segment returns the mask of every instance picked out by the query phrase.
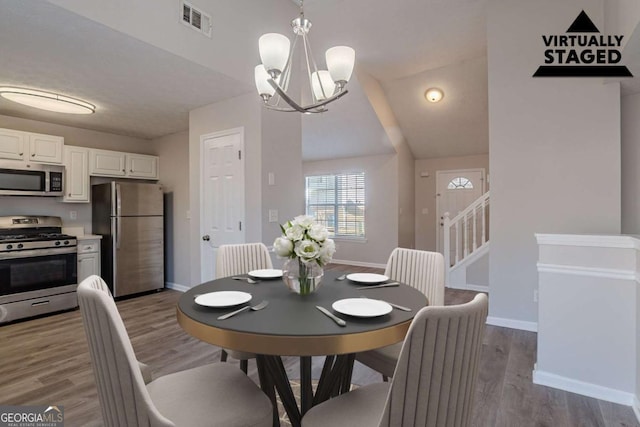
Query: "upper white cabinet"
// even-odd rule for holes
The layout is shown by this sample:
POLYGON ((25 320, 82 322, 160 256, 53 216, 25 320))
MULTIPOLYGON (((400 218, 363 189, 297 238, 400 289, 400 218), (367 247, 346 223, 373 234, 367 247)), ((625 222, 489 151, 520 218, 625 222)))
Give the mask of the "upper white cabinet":
POLYGON ((94 149, 90 151, 90 168, 89 170, 91 175, 102 176, 119 176, 121 177, 126 176, 126 154, 122 152, 118 152, 114 151, 94 149))
POLYGON ((68 146, 64 146, 64 161, 66 169, 65 178, 65 187, 64 202, 90 202, 89 190, 90 186, 89 167, 89 149, 84 147, 68 146))
POLYGON ((29 161, 38 163, 59 164, 63 164, 63 153, 64 139, 63 137, 30 133, 29 138, 30 156, 29 161))
POLYGON ((156 156, 135 154, 126 154, 127 168, 127 173, 129 177, 135 178, 158 179, 158 157, 156 156))
POLYGON ((155 156, 114 151, 90 149, 89 173, 93 176, 121 177, 141 179, 148 179, 155 180, 159 179, 158 168, 159 158, 155 156))
POLYGON ((27 142, 27 134, 23 132, 6 129, 0 129, 0 158, 16 160, 25 160, 25 142, 27 142))
POLYGON ((24 132, 7 129, 0 129, 0 158, 6 159, 27 161, 36 163, 55 164, 63 164, 63 153, 64 137, 24 132))

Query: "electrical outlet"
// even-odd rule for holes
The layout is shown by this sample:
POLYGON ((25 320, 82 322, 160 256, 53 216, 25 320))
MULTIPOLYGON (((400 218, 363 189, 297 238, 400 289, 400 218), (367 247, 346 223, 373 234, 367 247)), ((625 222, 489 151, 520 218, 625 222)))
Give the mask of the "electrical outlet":
POLYGON ((69 214, 70 219, 72 220, 76 220, 77 218, 77 211, 70 211, 69 214))
POLYGON ((422 214, 424 215, 428 215, 429 211, 429 209, 427 208, 423 208, 422 210, 422 214))
POLYGON ((275 174, 273 172, 269 172, 268 175, 268 185, 271 186, 275 185, 275 174))
POLYGON ((269 223, 278 222, 278 211, 274 209, 270 209, 269 212, 269 223))
POLYGON ((538 301, 538 290, 534 290, 533 295, 533 300, 536 304, 538 301))

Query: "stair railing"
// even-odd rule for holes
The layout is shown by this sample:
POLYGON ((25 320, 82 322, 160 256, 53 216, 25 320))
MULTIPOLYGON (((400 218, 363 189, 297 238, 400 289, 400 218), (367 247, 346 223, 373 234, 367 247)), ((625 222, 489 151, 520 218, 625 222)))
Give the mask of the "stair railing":
POLYGON ((444 238, 444 250, 446 281, 447 285, 449 282, 448 278, 450 270, 476 251, 489 242, 489 212, 490 192, 488 191, 472 203, 465 209, 451 219, 449 211, 444 214, 443 228, 444 238))

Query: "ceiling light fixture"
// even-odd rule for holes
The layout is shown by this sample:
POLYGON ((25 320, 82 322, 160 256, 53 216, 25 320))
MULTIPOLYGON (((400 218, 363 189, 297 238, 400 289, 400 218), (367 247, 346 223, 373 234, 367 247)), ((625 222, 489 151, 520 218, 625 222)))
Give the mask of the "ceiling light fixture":
POLYGON ((49 111, 72 114, 91 114, 95 112, 96 107, 90 103, 77 99, 58 94, 36 90, 12 87, 0 87, 0 96, 12 101, 32 107, 49 111))
POLYGON ((426 91, 424 95, 427 100, 431 102, 436 103, 442 100, 444 96, 444 94, 442 90, 438 88, 431 88, 426 91))
POLYGON ((355 51, 351 47, 343 46, 338 46, 328 49, 325 55, 328 70, 319 70, 313 57, 308 35, 312 23, 304 17, 303 2, 300 1, 300 16, 293 20, 291 24, 295 35, 293 46, 290 50, 290 40, 282 34, 270 33, 262 35, 259 40, 259 50, 262 63, 254 68, 255 81, 258 92, 267 108, 283 112, 319 113, 327 111, 326 105, 340 98, 348 92, 345 87, 351 76, 355 61, 355 51), (293 55, 299 39, 302 39, 308 78, 311 104, 303 107, 295 101, 287 93, 291 75, 293 55), (284 105, 282 101, 289 106, 284 105))

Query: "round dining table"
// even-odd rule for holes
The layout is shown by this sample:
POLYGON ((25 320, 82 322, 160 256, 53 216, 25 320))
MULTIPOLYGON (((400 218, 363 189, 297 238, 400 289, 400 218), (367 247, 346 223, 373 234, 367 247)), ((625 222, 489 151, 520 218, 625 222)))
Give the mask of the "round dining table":
POLYGON ((341 393, 349 391, 355 353, 382 347, 402 341, 415 314, 428 303, 426 296, 416 289, 399 282, 397 286, 377 288, 375 284, 357 283, 347 279, 340 280, 341 271, 326 271, 319 289, 310 295, 299 295, 290 291, 281 279, 261 280, 254 284, 228 277, 207 282, 192 288, 180 297, 177 308, 177 321, 186 332, 201 340, 224 348, 256 354, 260 386, 274 403, 274 425, 278 425, 275 391, 279 395, 293 427, 299 426, 304 413, 314 405, 341 393), (331 307, 338 300, 361 297, 380 300, 402 306, 411 311, 406 311, 395 308, 388 314, 372 317, 359 317, 341 314, 331 307), (199 305, 195 301, 197 296, 216 291, 242 291, 251 295, 251 300, 240 306, 217 308, 199 305), (299 409, 294 397, 281 356, 300 356, 301 402, 299 409), (311 378, 311 356, 326 356, 322 372, 314 396, 311 378), (254 306, 265 300, 269 304, 259 311, 247 310, 227 319, 219 320, 220 316, 247 305, 254 306), (315 306, 323 307, 346 322, 346 326, 340 326, 315 306))

